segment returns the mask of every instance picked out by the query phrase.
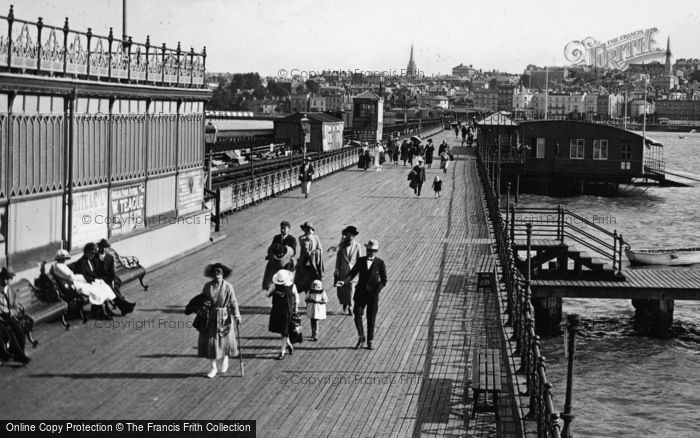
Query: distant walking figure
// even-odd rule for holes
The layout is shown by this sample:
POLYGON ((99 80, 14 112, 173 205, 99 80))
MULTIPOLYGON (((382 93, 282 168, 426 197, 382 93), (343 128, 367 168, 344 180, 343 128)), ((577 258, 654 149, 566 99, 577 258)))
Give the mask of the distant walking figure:
POLYGON ((299 171, 299 179, 301 183, 301 188, 302 194, 305 194, 305 198, 308 198, 314 171, 313 167, 311 164, 311 159, 307 157, 304 163, 301 167, 299 171))
POLYGON ((379 249, 379 244, 377 240, 371 239, 366 245, 367 256, 359 258, 355 265, 345 278, 338 282, 336 286, 342 286, 359 274, 359 279, 355 289, 354 302, 355 323, 358 334, 358 341, 355 348, 359 349, 366 340, 369 351, 373 349, 374 330, 378 306, 379 293, 387 285, 387 275, 384 261, 375 256, 379 249), (367 336, 365 337, 363 318, 366 307, 367 311, 367 336))
POLYGON ((433 182, 432 186, 435 193, 435 197, 438 198, 440 197, 440 193, 442 189, 442 182, 438 175, 437 175, 433 181, 433 182))
POLYGON ((428 139, 428 144, 426 148, 425 149, 425 163, 428 168, 431 168, 433 160, 433 155, 435 148, 432 139, 428 139))
POLYGON ((412 179, 412 185, 414 190, 414 194, 419 197, 421 194, 421 190, 422 186, 426 179, 425 167, 423 165, 423 159, 419 158, 416 166, 414 166, 411 172, 413 174, 412 179))

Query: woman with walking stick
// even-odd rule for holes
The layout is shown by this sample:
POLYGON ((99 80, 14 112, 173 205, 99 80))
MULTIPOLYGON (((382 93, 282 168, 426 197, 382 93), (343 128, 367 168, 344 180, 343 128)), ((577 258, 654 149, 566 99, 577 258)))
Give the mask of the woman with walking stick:
POLYGON ((211 360, 211 369, 206 377, 213 378, 218 374, 217 361, 222 359, 221 372, 225 374, 228 370, 230 355, 240 355, 236 333, 241 320, 239 308, 232 285, 224 279, 231 275, 232 270, 219 262, 206 266, 204 274, 212 280, 205 284, 201 294, 195 297, 187 306, 185 313, 197 312, 194 326, 199 330, 198 349, 198 357, 203 357, 211 360), (235 327, 232 323, 235 318, 235 327))

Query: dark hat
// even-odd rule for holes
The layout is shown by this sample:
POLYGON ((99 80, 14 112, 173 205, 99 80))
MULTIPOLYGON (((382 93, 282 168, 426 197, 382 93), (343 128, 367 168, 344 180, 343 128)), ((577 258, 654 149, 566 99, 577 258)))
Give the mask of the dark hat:
POLYGON ((302 230, 306 230, 308 228, 315 231, 315 229, 312 223, 307 221, 305 223, 300 226, 302 230))
POLYGON ((91 252, 98 252, 98 247, 95 243, 91 242, 89 243, 88 243, 84 246, 83 251, 84 253, 91 252))
POLYGON ((360 233, 359 232, 355 226, 349 225, 351 226, 348 226, 342 230, 341 234, 345 235, 346 234, 353 234, 351 235, 356 236, 360 233))
POLYGON ((98 248, 110 248, 111 246, 109 242, 105 239, 103 237, 97 244, 98 248))
POLYGON ((221 269, 223 272, 223 277, 226 278, 232 273, 231 269, 221 263, 217 262, 217 263, 210 264, 205 267, 204 274, 207 277, 214 278, 215 276, 214 271, 217 269, 221 269))
POLYGON ((285 220, 280 223, 280 227, 291 227, 290 223, 289 222, 285 220))
POLYGON ((0 271, 0 278, 3 278, 9 280, 13 278, 16 274, 11 267, 3 267, 0 271))

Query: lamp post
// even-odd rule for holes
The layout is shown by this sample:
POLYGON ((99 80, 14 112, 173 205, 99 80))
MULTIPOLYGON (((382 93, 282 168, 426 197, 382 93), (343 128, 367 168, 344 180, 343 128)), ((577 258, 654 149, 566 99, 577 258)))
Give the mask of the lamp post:
POLYGON ((307 148, 307 144, 310 139, 310 123, 308 118, 305 113, 300 121, 301 128, 303 135, 302 145, 303 151, 303 159, 306 160, 307 148))
POLYGON ((212 181, 212 162, 211 164, 213 154, 212 150, 215 145, 217 138, 217 134, 218 130, 214 124, 209 120, 206 126, 205 125, 204 134, 205 146, 206 150, 207 164, 207 171, 208 177, 207 188, 211 191, 212 181))

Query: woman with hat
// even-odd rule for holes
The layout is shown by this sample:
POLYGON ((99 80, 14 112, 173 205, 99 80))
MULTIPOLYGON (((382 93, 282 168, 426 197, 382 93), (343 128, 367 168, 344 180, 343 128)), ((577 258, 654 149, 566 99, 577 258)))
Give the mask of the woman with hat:
POLYGON ((267 292, 273 284, 272 278, 279 270, 283 269, 294 272, 296 268, 296 263, 294 257, 293 259, 294 252, 291 247, 280 243, 273 245, 272 256, 267 262, 262 283, 262 289, 267 292))
MULTIPOLYGON (((360 233, 355 226, 351 225, 342 230, 341 235, 342 235, 337 254, 334 275, 334 283, 346 277, 361 255, 361 245, 353 239, 360 233)), ((337 295, 339 303, 343 306, 343 312, 347 311, 348 315, 352 316, 352 299, 353 283, 349 282, 337 288, 337 295)))
MULTIPOLYGON (((72 284, 79 293, 87 297, 92 307, 92 312, 95 317, 110 320, 112 317, 109 312, 109 308, 104 305, 117 297, 111 287, 102 280, 98 278, 93 278, 91 283, 82 273, 74 273, 71 268, 65 264, 66 260, 70 259, 70 254, 64 248, 57 251, 55 258, 56 263, 52 266, 51 271, 55 278, 72 284)), ((86 245, 84 249, 84 256, 78 262, 84 262, 89 268, 89 260, 98 252, 95 243, 86 245)))
POLYGON ((314 280, 306 296, 306 313, 311 322, 312 340, 318 341, 319 321, 326 319, 326 304, 328 300, 327 294, 323 289, 323 283, 319 280, 314 280))
POLYGON ((272 281, 276 287, 267 295, 273 299, 268 328, 270 332, 281 334, 282 339, 281 350, 277 359, 283 359, 287 350, 291 355, 294 349, 289 339, 289 326, 297 307, 297 298, 296 287, 294 284, 294 275, 291 271, 285 270, 279 270, 273 277, 272 281))
POLYGON ((229 364, 229 356, 235 356, 240 354, 235 334, 241 321, 241 317, 233 286, 225 280, 231 273, 231 269, 221 263, 216 263, 205 266, 204 276, 211 278, 204 286, 201 294, 204 298, 203 303, 209 306, 209 316, 207 326, 199 332, 198 345, 198 357, 208 358, 211 362, 211 370, 206 376, 213 379, 218 372, 217 365, 217 360, 222 359, 221 373, 227 372, 229 364), (235 327, 233 323, 234 318, 236 322, 235 327))
POLYGON ((299 237, 299 247, 300 249, 295 279, 298 292, 306 292, 311 288, 311 283, 315 280, 323 280, 324 267, 323 260, 323 250, 320 239, 316 236, 313 224, 308 221, 301 225, 304 235, 299 237))

